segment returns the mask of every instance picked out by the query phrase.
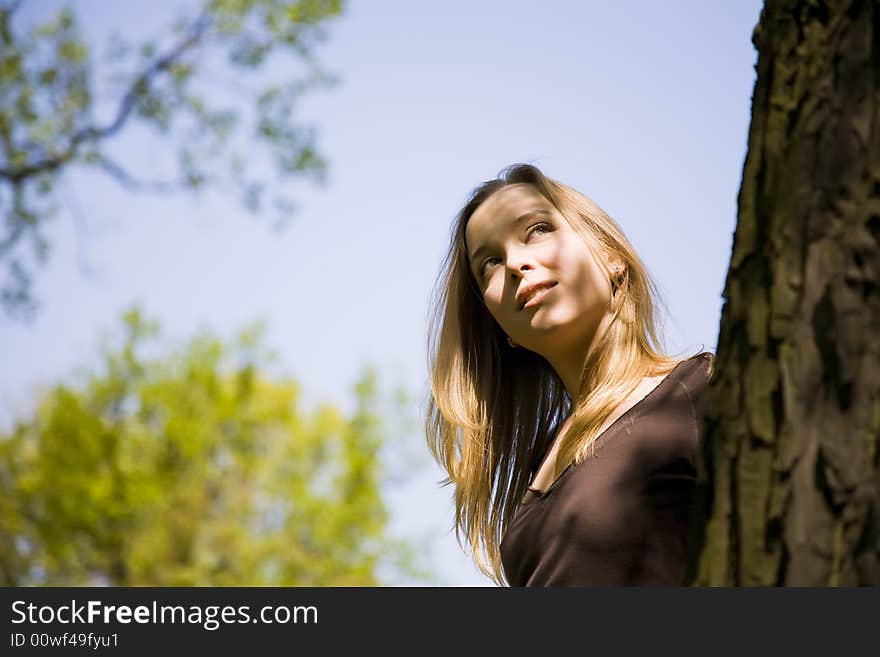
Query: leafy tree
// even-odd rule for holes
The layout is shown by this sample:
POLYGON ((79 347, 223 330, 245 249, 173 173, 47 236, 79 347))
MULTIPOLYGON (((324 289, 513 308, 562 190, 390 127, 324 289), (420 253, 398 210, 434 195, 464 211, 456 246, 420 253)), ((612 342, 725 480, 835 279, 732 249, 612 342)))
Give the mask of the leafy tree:
POLYGON ((880 166, 880 3, 863 1, 767 0, 753 35, 758 57, 748 149, 739 196, 738 217, 719 333, 717 375, 712 386, 702 461, 706 469, 692 570, 692 583, 708 585, 880 586, 880 349, 880 166))
MULTIPOLYGON (((345 0, 205 0, 198 9, 181 18, 165 37, 134 45, 115 35, 104 58, 97 58, 93 47, 82 38, 75 12, 66 6, 48 21, 26 30, 19 26, 19 1, 0 0, 0 267, 4 269, 0 300, 9 317, 31 318, 38 307, 32 293, 33 263, 44 264, 51 244, 45 233, 47 220, 57 211, 60 180, 72 168, 85 168, 106 174, 129 190, 163 192, 212 188, 236 190, 249 210, 262 213, 272 176, 263 163, 271 161, 277 178, 303 175, 323 183, 327 164, 317 150, 315 127, 298 125, 292 119, 300 95, 315 87, 335 84, 336 79, 322 70, 314 59, 313 49, 325 36, 325 23, 341 13, 345 0), (167 151, 177 155, 161 169, 175 171, 173 176, 156 180, 154 172, 132 171, 127 152, 114 147, 113 138, 138 126, 154 137, 158 159, 167 151)), ((281 218, 289 218, 295 206, 276 184, 271 187, 272 210, 281 218)))
POLYGON ((412 545, 388 536, 388 514, 381 487, 389 480, 381 457, 390 429, 381 418, 376 373, 368 367, 355 387, 357 406, 349 417, 327 403, 308 413, 298 408, 299 387, 294 381, 265 375, 274 355, 262 348, 259 324, 242 332, 230 348, 205 332, 171 355, 146 355, 157 350, 158 327, 134 308, 124 315, 125 338, 121 347, 105 344, 102 371, 86 373, 81 385, 59 384, 45 394, 31 420, 18 422, 8 435, 0 435, 0 584, 23 585, 378 585, 382 568, 393 578, 423 581, 432 576, 417 563, 412 545))

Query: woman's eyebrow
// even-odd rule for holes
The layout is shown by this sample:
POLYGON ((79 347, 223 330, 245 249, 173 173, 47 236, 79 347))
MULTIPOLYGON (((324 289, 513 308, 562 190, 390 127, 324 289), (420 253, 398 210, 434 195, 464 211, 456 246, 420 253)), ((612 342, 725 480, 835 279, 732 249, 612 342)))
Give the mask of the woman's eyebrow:
MULTIPOLYGON (((511 225, 516 226, 528 219, 538 216, 550 216, 551 212, 547 209, 539 208, 537 209, 529 210, 522 214, 513 221, 511 225)), ((472 266, 475 259, 488 249, 488 245, 481 245, 469 256, 469 260, 472 266)))

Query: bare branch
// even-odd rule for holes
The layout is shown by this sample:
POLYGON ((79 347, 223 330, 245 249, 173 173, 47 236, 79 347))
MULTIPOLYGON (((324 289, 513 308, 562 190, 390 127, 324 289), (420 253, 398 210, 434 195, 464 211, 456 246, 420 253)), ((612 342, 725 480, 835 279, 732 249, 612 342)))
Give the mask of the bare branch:
POLYGON ((139 180, 131 176, 122 166, 105 156, 101 154, 96 164, 109 174, 127 190, 133 192, 171 193, 179 189, 184 185, 171 181, 149 181, 139 180))
POLYGON ((85 214, 82 209, 79 199, 72 186, 69 185, 65 182, 61 182, 67 195, 67 201, 65 205, 73 220, 73 224, 75 237, 76 256, 79 270, 82 275, 91 278, 95 277, 96 269, 88 261, 85 246, 89 231, 86 220, 85 214))

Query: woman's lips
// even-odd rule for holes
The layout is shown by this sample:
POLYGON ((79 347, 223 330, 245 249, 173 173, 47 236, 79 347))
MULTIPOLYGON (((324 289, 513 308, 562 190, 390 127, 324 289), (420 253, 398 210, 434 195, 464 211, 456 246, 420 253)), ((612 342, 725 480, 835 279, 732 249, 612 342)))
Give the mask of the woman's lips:
POLYGON ((551 284, 553 285, 539 289, 535 294, 530 297, 526 303, 522 306, 522 310, 524 310, 539 304, 548 293, 555 287, 556 283, 551 284))

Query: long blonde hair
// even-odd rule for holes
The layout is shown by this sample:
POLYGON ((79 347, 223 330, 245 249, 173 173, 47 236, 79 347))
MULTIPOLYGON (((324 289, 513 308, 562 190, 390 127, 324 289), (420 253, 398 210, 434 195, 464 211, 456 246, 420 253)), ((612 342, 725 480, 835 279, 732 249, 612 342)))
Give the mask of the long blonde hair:
POLYGON ((499 585, 505 584, 500 555, 500 541, 543 456, 563 421, 571 414, 571 422, 560 443, 553 480, 570 462, 581 463, 588 455, 603 423, 645 377, 666 374, 681 360, 664 354, 657 336, 654 297, 661 299, 657 288, 634 249, 614 220, 589 198, 569 186, 545 176, 536 166, 516 163, 474 189, 454 219, 449 249, 432 295, 433 312, 428 331, 430 393, 425 424, 429 450, 448 475, 441 483, 454 485, 455 518, 453 526, 460 546, 464 532, 478 568, 499 585), (524 348, 512 349, 499 325, 488 312, 468 264, 464 230, 470 217, 489 196, 507 185, 527 183, 549 200, 585 241, 585 245, 618 256, 625 267, 623 280, 612 280, 612 320, 584 360, 577 401, 572 402, 558 374, 542 356, 524 348))

